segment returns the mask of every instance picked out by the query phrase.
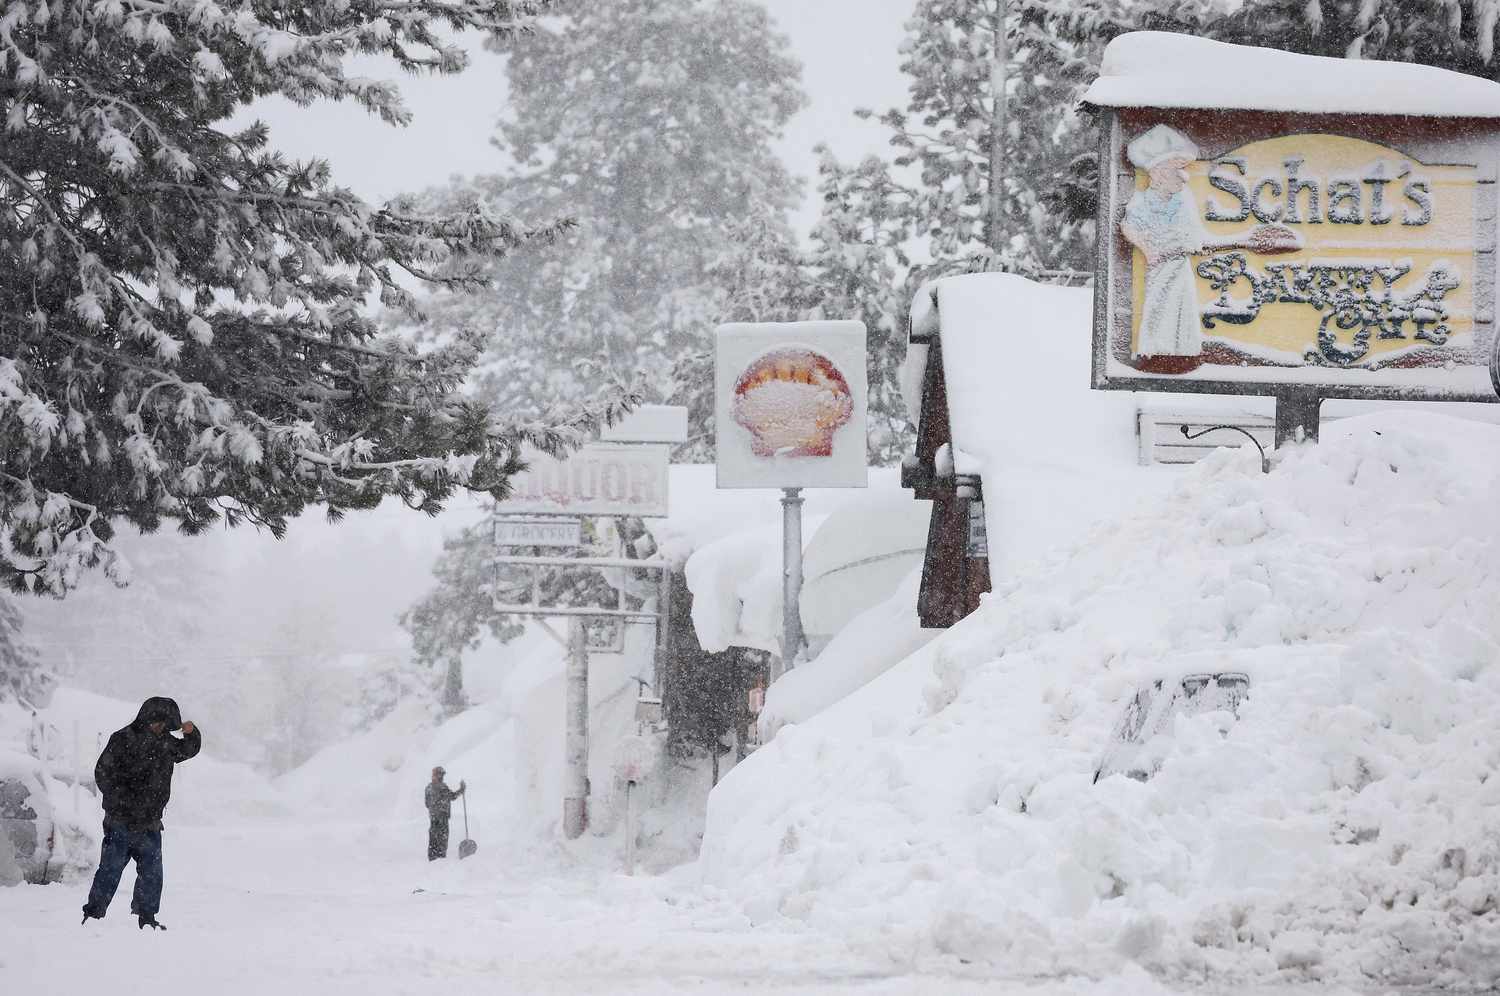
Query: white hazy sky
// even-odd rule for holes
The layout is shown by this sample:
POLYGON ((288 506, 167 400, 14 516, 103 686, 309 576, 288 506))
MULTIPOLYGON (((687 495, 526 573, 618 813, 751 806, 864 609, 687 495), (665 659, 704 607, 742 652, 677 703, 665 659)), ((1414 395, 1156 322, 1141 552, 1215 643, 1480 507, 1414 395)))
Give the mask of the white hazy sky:
MULTIPOLYGON (((454 77, 405 77, 390 63, 370 62, 359 67, 365 74, 398 80, 414 121, 405 129, 395 129, 350 104, 324 104, 302 109, 280 98, 261 103, 255 115, 270 123, 274 145, 299 160, 317 156, 331 161, 337 180, 367 199, 380 202, 397 193, 439 184, 452 175, 490 172, 499 166, 499 155, 489 143, 493 122, 504 101, 505 85, 501 59, 483 50, 476 39, 471 47, 472 68, 454 77)), ((825 141, 845 162, 887 151, 885 128, 853 117, 855 107, 866 106, 879 110, 905 103, 905 78, 900 75, 897 47, 915 0, 761 0, 791 42, 804 67, 803 83, 811 104, 793 120, 778 148, 793 173, 812 181, 815 171, 814 145, 825 141)), ((809 198, 796 223, 805 232, 817 212, 809 198)))

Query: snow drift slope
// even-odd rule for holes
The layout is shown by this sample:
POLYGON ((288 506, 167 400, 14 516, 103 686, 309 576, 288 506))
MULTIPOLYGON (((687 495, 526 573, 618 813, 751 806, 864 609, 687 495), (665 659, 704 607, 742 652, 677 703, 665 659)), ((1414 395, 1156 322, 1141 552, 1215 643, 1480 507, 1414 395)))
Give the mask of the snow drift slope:
POLYGON ((970 619, 814 721, 785 729, 715 789, 700 867, 708 883, 734 887, 753 918, 800 917, 906 958, 959 957, 1010 974, 1111 971, 1132 959, 1174 976, 1237 979, 1280 977, 1488 984, 1500 981, 1500 727, 1500 429, 1434 416, 1390 414, 1347 420, 1320 445, 1286 453, 1269 477, 1242 453, 1223 452, 1188 472, 1170 495, 1098 528, 1087 540, 1013 577, 970 619), (1247 671, 1252 690, 1235 723, 1225 712, 1178 719, 1160 744, 1161 772, 1147 783, 1092 775, 1123 705, 1139 682, 1164 674, 1226 669, 1247 671))

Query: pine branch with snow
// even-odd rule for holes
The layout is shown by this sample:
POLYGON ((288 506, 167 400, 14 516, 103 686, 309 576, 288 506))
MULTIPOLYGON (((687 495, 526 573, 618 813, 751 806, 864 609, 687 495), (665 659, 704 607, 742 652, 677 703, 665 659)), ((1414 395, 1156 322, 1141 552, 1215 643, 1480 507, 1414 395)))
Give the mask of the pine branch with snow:
POLYGON ((344 61, 354 55, 385 55, 403 69, 456 73, 467 61, 448 33, 471 28, 508 43, 551 6, 549 0, 274 5, 186 0, 8 0, 0 21, 0 452, 0 580, 13 589, 64 593, 94 566, 123 583, 128 573, 108 542, 121 521, 150 532, 168 520, 192 534, 220 521, 260 523, 277 533, 306 506, 323 503, 334 514, 375 505, 388 493, 429 512, 459 487, 503 495, 523 442, 554 452, 577 441, 592 422, 619 414, 619 398, 562 423, 513 420, 465 397, 462 388, 483 343, 464 335, 426 352, 381 331, 365 310, 368 296, 420 317, 404 282, 458 288, 479 286, 481 263, 561 238, 569 223, 545 220, 527 225, 480 207, 462 211, 425 211, 406 199, 374 207, 336 184, 325 162, 293 162, 273 151, 263 123, 228 131, 229 117, 258 98, 277 93, 294 101, 349 100, 395 125, 409 118, 395 87, 346 73, 344 61))

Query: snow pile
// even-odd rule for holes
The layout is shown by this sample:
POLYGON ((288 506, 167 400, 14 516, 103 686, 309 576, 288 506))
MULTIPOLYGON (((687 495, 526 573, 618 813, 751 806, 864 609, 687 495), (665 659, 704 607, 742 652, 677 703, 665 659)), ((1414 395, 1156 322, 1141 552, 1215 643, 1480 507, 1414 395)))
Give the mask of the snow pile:
POLYGON ((1082 98, 1086 105, 1130 107, 1285 110, 1297 112, 1500 118, 1500 84, 1469 75, 1411 63, 1310 56, 1263 48, 1236 45, 1180 34, 1160 32, 1137 32, 1120 35, 1105 48, 1099 76, 1082 98))
POLYGON ((912 491, 896 488, 877 488, 864 493, 857 492, 828 518, 805 544, 800 606, 802 623, 810 641, 839 633, 852 619, 890 596, 913 569, 920 569, 925 553, 932 503, 913 500, 912 491))
POLYGON ((771 738, 784 724, 804 722, 834 704, 909 656, 943 631, 922 628, 915 611, 921 569, 907 575, 888 598, 868 608, 840 630, 816 657, 785 673, 770 686, 758 720, 762 742, 771 738))
MULTIPOLYGON (((710 492, 699 496, 666 521, 649 524, 666 560, 685 561, 684 578, 693 596, 692 617, 700 645, 712 653, 737 645, 778 652, 782 630, 782 552, 780 495, 773 489, 710 492)), ((804 551, 810 551, 822 524, 847 509, 858 515, 860 509, 898 527, 899 535, 905 535, 905 514, 892 517, 888 500, 871 498, 878 492, 910 498, 910 492, 899 491, 899 471, 894 468, 871 468, 868 489, 809 489, 804 492, 802 527, 804 551)), ((849 543, 837 543, 838 550, 854 558, 887 551, 889 536, 870 534, 855 538, 870 547, 851 554, 849 543)), ((825 554, 814 566, 821 571, 834 566, 825 554)), ((680 477, 674 472, 674 487, 680 477)))
POLYGON ((1323 445, 1285 452, 1269 476, 1239 454, 1219 453, 1186 472, 1159 502, 1102 526, 1083 541, 1005 579, 976 614, 812 722, 786 727, 714 790, 700 868, 706 882, 740 898, 753 920, 801 919, 901 961, 963 959, 1012 975, 1114 972, 1133 960, 1169 977, 1488 985, 1500 982, 1500 726, 1500 477, 1500 429, 1439 416, 1389 413, 1346 420, 1327 430, 1323 445), (1236 720, 1224 712, 1178 718, 1153 750, 1162 766, 1151 781, 1092 777, 1125 704, 1143 681, 1205 670, 1245 671, 1251 691, 1236 720))

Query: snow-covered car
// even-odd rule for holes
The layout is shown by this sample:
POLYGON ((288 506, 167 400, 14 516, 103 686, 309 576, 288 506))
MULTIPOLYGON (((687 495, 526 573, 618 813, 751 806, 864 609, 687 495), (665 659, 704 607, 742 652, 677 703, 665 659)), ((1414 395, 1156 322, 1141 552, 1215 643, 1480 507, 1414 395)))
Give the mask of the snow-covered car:
POLYGON ((15 885, 23 881, 38 884, 57 879, 59 871, 51 866, 56 839, 53 812, 40 762, 26 754, 0 748, 0 885, 15 885))
POLYGON ((1149 748, 1152 740, 1169 728, 1175 716, 1221 711, 1237 717, 1239 705, 1248 696, 1249 678, 1243 671, 1226 671, 1215 673, 1194 672, 1175 678, 1158 678, 1138 688, 1127 704, 1095 773, 1094 781, 1117 773, 1141 781, 1149 779, 1159 767, 1160 761, 1149 748))

